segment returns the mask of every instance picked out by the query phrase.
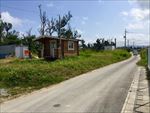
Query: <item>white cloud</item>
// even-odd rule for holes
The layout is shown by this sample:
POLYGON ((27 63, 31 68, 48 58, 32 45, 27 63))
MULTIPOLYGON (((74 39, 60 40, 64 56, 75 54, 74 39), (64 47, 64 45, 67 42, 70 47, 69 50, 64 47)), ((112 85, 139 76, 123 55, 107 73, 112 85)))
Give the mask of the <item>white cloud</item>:
POLYGON ((83 17, 82 18, 81 24, 84 25, 86 24, 86 22, 89 18, 85 16, 83 17))
POLYGON ((84 25, 87 23, 85 21, 81 21, 81 24, 84 25))
POLYGON ((124 11, 120 13, 126 17, 126 20, 129 20, 129 24, 125 27, 132 30, 139 30, 146 29, 144 30, 148 29, 149 22, 149 18, 148 18, 150 15, 149 9, 134 8, 131 9, 131 10, 127 12, 128 11, 124 11))
POLYGON ((130 15, 130 16, 134 18, 136 20, 141 20, 148 19, 149 13, 150 15, 149 9, 145 9, 133 8, 132 10, 131 8, 130 15))
POLYGON ((77 30, 79 34, 83 34, 84 32, 80 29, 75 29, 77 30))
POLYGON ((140 22, 136 23, 132 23, 128 24, 127 29, 137 30, 138 29, 143 29, 144 27, 144 23, 140 22))
POLYGON ((53 3, 49 3, 45 5, 48 7, 54 7, 54 4, 53 3))
POLYGON ((2 19, 3 21, 7 22, 12 23, 12 25, 16 27, 17 26, 18 26, 22 25, 23 21, 20 19, 16 17, 11 16, 9 12, 3 12, 1 13, 2 19))
POLYGON ((121 14, 125 16, 129 16, 133 18, 131 19, 137 20, 135 21, 147 20, 150 14, 150 13, 149 9, 144 9, 136 8, 132 8, 131 10, 127 12, 125 11, 121 12, 121 14))
POLYGON ((85 20, 88 20, 88 17, 84 17, 81 19, 85 20))
POLYGON ((101 37, 97 34, 94 36, 97 38, 101 37))
POLYGON ((121 15, 128 16, 128 12, 124 11, 120 13, 123 14, 121 15))

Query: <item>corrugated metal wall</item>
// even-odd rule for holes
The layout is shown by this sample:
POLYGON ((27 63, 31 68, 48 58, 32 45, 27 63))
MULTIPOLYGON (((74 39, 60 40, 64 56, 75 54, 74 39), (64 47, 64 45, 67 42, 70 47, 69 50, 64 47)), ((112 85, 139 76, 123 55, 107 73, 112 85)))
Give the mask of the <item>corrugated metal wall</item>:
POLYGON ((15 49, 16 45, 3 45, 5 46, 0 46, 0 58, 3 58, 8 55, 15 55, 15 49))

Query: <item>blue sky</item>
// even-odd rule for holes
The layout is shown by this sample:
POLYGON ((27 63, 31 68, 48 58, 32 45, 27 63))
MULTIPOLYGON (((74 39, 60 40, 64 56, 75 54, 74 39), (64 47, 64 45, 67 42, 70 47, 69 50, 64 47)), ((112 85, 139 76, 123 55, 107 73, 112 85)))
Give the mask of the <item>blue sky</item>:
POLYGON ((123 46, 124 41, 123 36, 125 27, 129 32, 135 32, 133 33, 129 33, 128 32, 127 37, 130 41, 130 46, 134 41, 136 45, 148 45, 149 43, 149 13, 148 0, 145 0, 148 2, 144 2, 136 0, 96 0, 90 1, 80 0, 82 1, 76 0, 78 1, 70 0, 61 0, 63 1, 57 0, 21 0, 1 0, 0 3, 0 10, 2 17, 3 20, 6 21, 13 23, 15 29, 22 33, 24 33, 30 29, 31 28, 32 28, 33 34, 39 35, 38 30, 40 23, 38 5, 41 4, 43 9, 41 10, 46 11, 48 18, 58 18, 58 14, 62 14, 60 15, 66 14, 69 10, 73 16, 73 17, 70 22, 72 28, 78 30, 80 34, 81 32, 82 37, 80 37, 86 41, 86 43, 93 42, 98 38, 107 38, 105 39, 117 38, 117 45, 119 46, 123 46))

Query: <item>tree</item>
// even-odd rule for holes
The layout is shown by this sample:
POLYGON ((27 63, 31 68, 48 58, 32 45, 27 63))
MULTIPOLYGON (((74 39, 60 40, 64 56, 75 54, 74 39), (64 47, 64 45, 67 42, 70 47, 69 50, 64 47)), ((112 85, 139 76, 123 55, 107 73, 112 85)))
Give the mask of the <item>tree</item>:
POLYGON ((56 20, 55 30, 56 30, 58 37, 61 37, 61 33, 62 35, 64 30, 65 32, 64 28, 68 23, 72 17, 71 13, 70 12, 69 10, 68 14, 67 14, 62 17, 61 18, 60 14, 58 20, 56 20))
POLYGON ((29 58, 32 58, 31 51, 33 50, 34 44, 33 39, 35 39, 35 35, 31 35, 32 29, 33 28, 29 29, 30 30, 25 33, 28 35, 25 36, 24 34, 23 37, 24 37, 22 41, 23 44, 28 46, 29 52, 30 50, 29 54, 29 58))
POLYGON ((12 29, 12 24, 10 23, 4 22, 4 26, 6 33, 6 38, 8 35, 10 34, 8 34, 10 29, 12 29))
POLYGON ((0 43, 1 41, 1 44, 5 37, 6 38, 9 34, 9 30, 13 29, 12 28, 12 24, 10 23, 4 22, 0 17, 0 43))
POLYGON ((49 36, 53 36, 51 35, 56 31, 55 27, 56 29, 55 24, 55 20, 52 18, 51 20, 47 19, 47 25, 46 32, 49 36))
POLYGON ((46 27, 46 23, 47 19, 46 16, 46 12, 44 12, 46 11, 42 12, 41 5, 37 6, 39 7, 40 14, 41 26, 40 31, 39 31, 42 36, 44 35, 46 30, 45 31, 46 27))
POLYGON ((93 46, 91 43, 88 43, 87 46, 87 48, 91 49, 93 46))
POLYGON ((67 14, 62 17, 61 18, 60 14, 58 20, 56 20, 55 31, 56 29, 57 34, 60 39, 59 42, 59 46, 61 53, 60 59, 61 58, 63 58, 63 54, 61 44, 61 39, 63 35, 64 33, 65 35, 66 29, 64 27, 66 26, 72 17, 71 13, 70 12, 69 10, 68 14, 67 14))
POLYGON ((79 33, 76 29, 73 33, 73 37, 74 39, 79 38, 81 37, 81 33, 80 35, 79 33))
POLYGON ((19 32, 18 32, 15 30, 11 31, 9 31, 7 37, 6 36, 3 40, 3 44, 2 42, 3 45, 14 44, 18 45, 22 42, 21 41, 18 37, 19 37, 19 32))
POLYGON ((64 27, 64 31, 61 32, 61 35, 64 35, 64 37, 69 38, 73 38, 73 34, 71 26, 68 24, 68 28, 66 30, 64 27))
POLYGON ((108 40, 106 41, 104 41, 104 45, 106 46, 110 45, 108 40))
POLYGON ((81 46, 83 49, 87 48, 87 47, 84 40, 81 40, 81 46))
POLYGON ((0 18, 0 44, 3 40, 5 27, 4 23, 0 18))
POLYGON ((95 43, 93 44, 94 46, 92 47, 96 50, 101 50, 105 47, 102 46, 104 46, 103 41, 103 39, 97 39, 95 43))
POLYGON ((69 23, 68 24, 67 30, 66 28, 64 28, 62 29, 61 34, 62 37, 70 38, 77 39, 75 38, 80 38, 82 36, 77 32, 79 31, 75 30, 73 31, 69 23))

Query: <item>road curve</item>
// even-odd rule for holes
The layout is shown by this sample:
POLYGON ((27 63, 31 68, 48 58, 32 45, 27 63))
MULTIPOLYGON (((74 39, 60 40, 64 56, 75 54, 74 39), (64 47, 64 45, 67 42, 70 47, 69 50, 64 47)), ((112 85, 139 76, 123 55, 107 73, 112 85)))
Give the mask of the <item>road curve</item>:
POLYGON ((137 68, 136 63, 139 59, 139 57, 138 56, 134 56, 129 59, 122 62, 116 63, 81 75, 61 83, 48 88, 43 89, 21 97, 5 102, 1 104, 1 112, 49 112, 47 113, 56 112, 91 112, 112 113, 120 113, 127 95, 129 87, 130 87, 133 77, 134 73, 137 72, 137 68))

